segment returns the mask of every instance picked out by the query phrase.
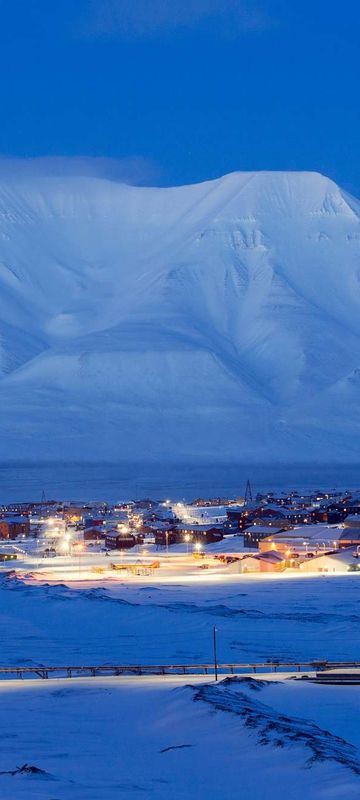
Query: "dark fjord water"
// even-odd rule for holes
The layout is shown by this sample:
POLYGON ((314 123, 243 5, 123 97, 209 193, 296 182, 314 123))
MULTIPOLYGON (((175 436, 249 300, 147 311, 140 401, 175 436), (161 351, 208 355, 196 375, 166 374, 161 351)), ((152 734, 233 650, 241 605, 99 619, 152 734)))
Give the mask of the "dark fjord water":
POLYGON ((209 463, 185 464, 153 464, 65 463, 4 463, 0 464, 0 503, 34 500, 39 501, 44 490, 46 499, 103 500, 108 502, 147 497, 177 500, 189 500, 199 497, 221 496, 234 497, 243 495, 247 478, 251 481, 253 492, 265 490, 279 491, 293 489, 299 490, 322 489, 360 489, 360 465, 309 465, 303 464, 281 465, 258 465, 209 463))

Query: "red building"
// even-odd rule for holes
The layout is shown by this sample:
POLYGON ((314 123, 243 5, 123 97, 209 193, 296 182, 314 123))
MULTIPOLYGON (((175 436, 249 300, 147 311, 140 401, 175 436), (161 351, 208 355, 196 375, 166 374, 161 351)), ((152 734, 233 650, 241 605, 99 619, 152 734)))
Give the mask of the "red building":
POLYGON ((4 518, 0 519, 0 538, 7 539, 15 539, 20 536, 27 535, 30 531, 30 523, 28 518, 24 517, 15 517, 11 518, 4 518))

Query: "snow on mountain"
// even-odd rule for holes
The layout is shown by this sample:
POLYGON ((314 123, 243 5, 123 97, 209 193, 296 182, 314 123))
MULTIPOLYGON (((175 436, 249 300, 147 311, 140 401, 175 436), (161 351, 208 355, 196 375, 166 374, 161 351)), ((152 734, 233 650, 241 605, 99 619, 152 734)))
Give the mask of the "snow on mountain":
POLYGON ((236 173, 199 185, 163 189, 136 187, 93 175, 53 175, 0 168, 0 386, 2 455, 8 458, 191 459, 283 460, 356 460, 360 443, 358 408, 360 397, 360 204, 328 179, 316 173, 236 173))

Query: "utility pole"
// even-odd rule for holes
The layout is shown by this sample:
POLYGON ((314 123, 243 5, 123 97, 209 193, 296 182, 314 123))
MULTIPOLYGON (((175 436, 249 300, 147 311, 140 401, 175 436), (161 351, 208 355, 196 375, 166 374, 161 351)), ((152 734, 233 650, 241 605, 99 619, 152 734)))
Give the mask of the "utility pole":
POLYGON ((216 626, 213 626, 213 645, 214 661, 214 665, 215 681, 219 680, 218 679, 218 672, 217 651, 217 637, 216 639, 217 630, 216 626))

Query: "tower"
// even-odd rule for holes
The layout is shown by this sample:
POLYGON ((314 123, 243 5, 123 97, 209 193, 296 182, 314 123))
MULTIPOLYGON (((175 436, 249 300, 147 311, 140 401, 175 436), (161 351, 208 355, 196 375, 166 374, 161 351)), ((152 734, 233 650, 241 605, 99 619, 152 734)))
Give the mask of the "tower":
POLYGON ((250 481, 248 478, 246 485, 244 500, 244 505, 248 505, 246 504, 253 499, 251 486, 250 481))

